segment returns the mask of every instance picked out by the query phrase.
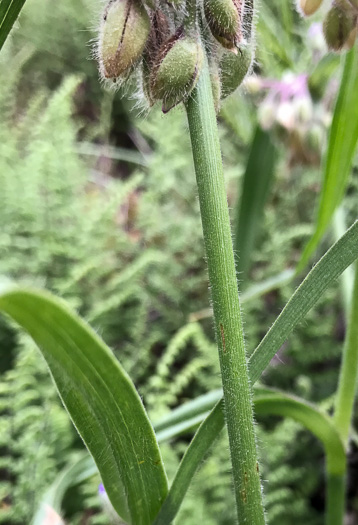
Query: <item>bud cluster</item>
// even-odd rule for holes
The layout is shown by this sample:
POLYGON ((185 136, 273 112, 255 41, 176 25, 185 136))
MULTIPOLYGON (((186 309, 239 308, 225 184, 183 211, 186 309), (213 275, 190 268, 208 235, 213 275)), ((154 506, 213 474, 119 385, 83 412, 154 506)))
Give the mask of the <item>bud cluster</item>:
MULTIPOLYGON (((325 17, 323 24, 325 39, 330 50, 339 51, 343 49, 348 49, 352 48, 357 39, 358 31, 358 0, 333 0, 330 8, 325 17)), ((313 15, 321 6, 324 0, 298 0, 298 6, 303 15, 308 16, 313 15)))
POLYGON ((182 0, 110 0, 105 9, 102 17, 97 52, 100 72, 103 78, 115 81, 125 81, 134 73, 140 73, 141 91, 150 107, 160 100, 164 113, 189 97, 197 82, 207 53, 210 65, 213 91, 216 107, 219 107, 220 100, 231 94, 240 85, 250 69, 253 58, 252 28, 253 24, 253 0, 202 0, 202 6, 196 5, 196 0, 187 0, 187 5, 182 5, 182 0), (201 34, 199 28, 205 28, 201 34))

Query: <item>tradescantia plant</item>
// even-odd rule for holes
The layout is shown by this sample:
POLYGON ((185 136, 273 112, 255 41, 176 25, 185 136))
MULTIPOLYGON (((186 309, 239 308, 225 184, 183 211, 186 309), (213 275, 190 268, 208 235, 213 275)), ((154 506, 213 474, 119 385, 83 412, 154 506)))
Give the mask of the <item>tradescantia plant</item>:
MULTIPOLYGON (((255 383, 296 325, 314 305, 326 289, 358 256, 358 221, 351 227, 310 272, 248 361, 246 356, 229 216, 216 119, 220 99, 230 94, 241 84, 253 61, 253 29, 254 7, 252 0, 210 0, 166 3, 149 0, 110 0, 102 17, 97 53, 102 77, 120 83, 139 72, 142 92, 150 107, 159 100, 165 113, 183 101, 187 113, 198 189, 223 389, 180 409, 155 425, 155 432, 132 382, 110 350, 92 330, 62 302, 45 293, 5 286, 0 291, 0 309, 26 329, 42 351, 64 405, 95 462, 112 505, 122 520, 133 525, 167 525, 175 519, 191 480, 206 453, 225 424, 228 431, 238 520, 240 524, 262 525, 266 523, 255 438, 253 398, 251 384, 255 383), (189 428, 194 428, 202 421, 183 458, 170 489, 158 444, 166 436, 173 436, 189 428)), ((358 365, 358 278, 356 278, 350 310, 350 320, 334 419, 301 400, 267 389, 258 389, 255 394, 256 411, 292 417, 301 422, 322 441, 327 457, 327 525, 341 525, 344 512, 345 454, 348 442, 358 365)), ((358 137, 357 121, 352 129, 348 151, 345 142, 335 140, 342 116, 347 116, 358 81, 358 51, 353 48, 347 58, 334 121, 325 170, 325 195, 332 191, 342 155, 348 174, 358 137)), ((325 23, 327 43, 335 50, 350 42, 357 24, 356 0, 335 1, 325 23)), ((24 2, 13 0, 0 0, 0 47, 4 41, 24 2)), ((301 8, 305 14, 312 14, 322 3, 301 0, 301 8)), ((325 229, 339 201, 327 207, 327 198, 323 203, 325 229)), ((344 173, 338 190, 342 195, 348 175, 344 173)))

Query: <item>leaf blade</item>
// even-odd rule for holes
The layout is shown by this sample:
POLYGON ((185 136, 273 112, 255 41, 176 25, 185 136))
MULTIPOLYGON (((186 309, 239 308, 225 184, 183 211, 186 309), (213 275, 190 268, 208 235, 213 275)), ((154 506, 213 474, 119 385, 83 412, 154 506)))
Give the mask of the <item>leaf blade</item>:
POLYGON ((1 0, 0 3, 0 51, 3 46, 8 36, 24 5, 26 0, 1 0))
POLYGON ((251 381, 255 383, 297 324, 301 321, 318 300, 331 283, 341 275, 345 269, 353 263, 358 256, 358 220, 347 231, 344 236, 331 247, 309 273, 288 302, 283 310, 252 355, 249 361, 249 368, 251 381))
POLYGON ((261 218, 274 175, 274 170, 277 158, 277 151, 268 132, 263 130, 257 126, 252 143, 242 185, 242 192, 237 208, 237 212, 234 241, 235 245, 234 248, 239 257, 237 261, 237 269, 244 278, 249 269, 252 253, 256 238, 261 222, 261 218))
POLYGON ((296 272, 302 270, 317 247, 331 221, 334 212, 340 203, 345 193, 358 140, 358 106, 356 102, 356 95, 358 91, 358 46, 353 46, 352 50, 346 55, 342 79, 340 88, 334 112, 333 119, 329 135, 328 148, 323 168, 323 185, 321 193, 315 232, 305 248, 296 272))
POLYGON ((136 524, 149 525, 156 515, 167 492, 167 482, 159 450, 153 430, 139 396, 129 378, 108 348, 84 322, 72 314, 63 303, 48 294, 14 289, 0 295, 0 308, 26 329, 40 348, 47 362, 62 400, 75 426, 95 460, 108 495, 119 515, 136 524), (123 488, 127 507, 123 504, 123 488))

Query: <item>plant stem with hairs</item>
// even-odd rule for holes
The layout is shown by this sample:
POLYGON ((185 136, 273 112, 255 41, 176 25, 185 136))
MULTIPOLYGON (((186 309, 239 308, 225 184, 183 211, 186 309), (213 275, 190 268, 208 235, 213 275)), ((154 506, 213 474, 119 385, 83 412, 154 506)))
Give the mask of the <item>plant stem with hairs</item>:
POLYGON ((217 340, 219 352, 225 404, 226 421, 228 430, 238 517, 240 524, 265 525, 265 520, 255 437, 251 389, 249 380, 235 267, 229 214, 214 104, 208 65, 206 58, 198 83, 186 105, 198 188, 202 222, 208 266, 217 340))

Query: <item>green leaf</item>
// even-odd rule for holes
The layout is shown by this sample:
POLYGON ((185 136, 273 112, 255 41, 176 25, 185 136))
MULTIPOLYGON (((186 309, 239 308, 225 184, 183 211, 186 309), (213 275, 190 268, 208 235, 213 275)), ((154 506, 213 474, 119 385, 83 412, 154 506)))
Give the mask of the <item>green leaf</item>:
POLYGON ((315 436, 322 444, 325 450, 327 465, 327 473, 333 476, 340 476, 345 473, 346 457, 344 445, 336 428, 333 419, 320 411, 317 407, 297 397, 272 389, 263 388, 256 390, 254 400, 256 414, 268 414, 291 418, 300 423, 315 436))
POLYGON ((347 231, 343 237, 332 246, 309 273, 290 299, 277 319, 258 346, 249 361, 250 379, 254 384, 257 380, 298 323, 302 321, 307 313, 316 303, 330 284, 336 280, 348 266, 352 264, 358 256, 358 220, 347 231))
POLYGON ((256 129, 252 144, 244 177, 240 202, 237 207, 237 213, 234 239, 235 239, 234 250, 239 255, 237 263, 237 269, 240 273, 243 280, 249 269, 253 247, 260 227, 263 211, 269 192, 274 173, 274 169, 277 157, 277 151, 271 140, 269 133, 263 130, 258 126, 256 129))
POLYGON ((0 51, 3 46, 15 22, 18 17, 21 10, 26 0, 0 0, 0 51))
POLYGON ((118 514, 134 525, 150 525, 156 516, 167 493, 167 482, 160 453, 153 430, 139 396, 129 378, 110 350, 92 330, 62 302, 54 298, 49 294, 20 289, 13 289, 0 294, 0 310, 8 314, 28 332, 40 348, 52 375, 62 400, 71 417, 73 422, 96 463, 108 495, 118 514))
POLYGON ((329 136, 329 142, 323 170, 323 184, 321 192, 317 222, 315 232, 305 249, 298 267, 297 272, 302 270, 317 247, 331 221, 334 212, 343 198, 347 185, 358 140, 358 105, 356 100, 358 91, 358 46, 354 45, 351 51, 346 55, 342 79, 329 136))

